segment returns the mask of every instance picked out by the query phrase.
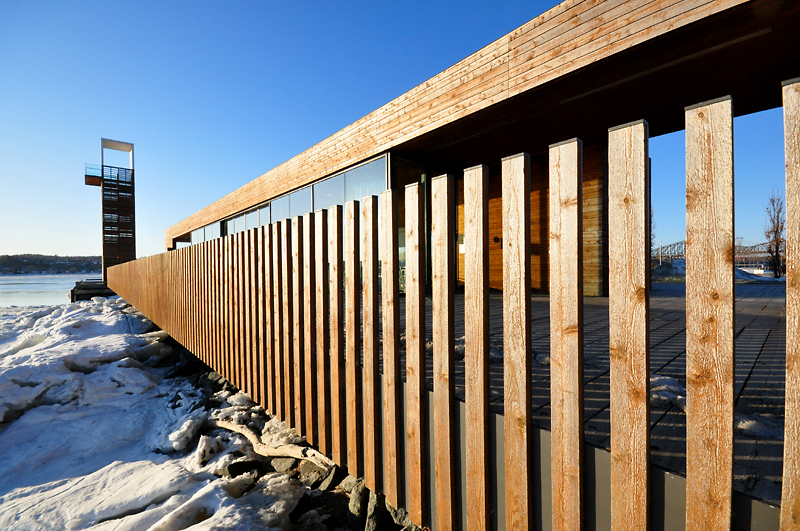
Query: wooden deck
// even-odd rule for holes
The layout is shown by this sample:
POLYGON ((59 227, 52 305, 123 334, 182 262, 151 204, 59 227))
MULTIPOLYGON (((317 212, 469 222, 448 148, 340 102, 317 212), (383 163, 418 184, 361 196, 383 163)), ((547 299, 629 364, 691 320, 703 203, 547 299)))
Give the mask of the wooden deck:
MULTIPOLYGON (((753 418, 782 431, 784 415, 785 345, 785 285, 764 283, 760 284, 736 284, 735 367, 735 411, 738 420, 753 418)), ((584 433, 585 441, 610 450, 609 395, 609 319, 607 298, 593 297, 584 299, 584 433)), ((655 283, 651 292, 650 374, 673 378, 686 387, 686 314, 685 285, 655 283)), ((776 505, 780 504, 783 441, 772 437, 748 435, 742 429, 735 429, 734 486, 735 490, 776 505)), ((533 296, 531 305, 532 337, 532 406, 534 423, 543 428, 550 429, 550 370, 546 359, 550 350, 549 297, 533 296)), ((675 473, 686 475, 686 414, 674 404, 662 405, 651 403, 651 463, 675 473)), ((493 292, 490 296, 490 344, 493 354, 501 354, 503 341, 502 292, 493 292)), ((491 407, 500 414, 503 410, 503 365, 499 358, 490 363, 491 407)), ((455 295, 455 326, 456 350, 463 354, 464 320, 463 292, 455 295)), ((457 399, 464 401, 464 361, 456 359, 455 366, 457 399)), ((432 343, 431 322, 431 301, 429 297, 426 301, 426 344, 432 343)), ((433 357, 428 348, 426 382, 429 389, 433 387, 433 357)), ((401 331, 405 330, 405 301, 401 299, 401 331)), ((401 372, 405 380, 405 349, 401 353, 401 372)))

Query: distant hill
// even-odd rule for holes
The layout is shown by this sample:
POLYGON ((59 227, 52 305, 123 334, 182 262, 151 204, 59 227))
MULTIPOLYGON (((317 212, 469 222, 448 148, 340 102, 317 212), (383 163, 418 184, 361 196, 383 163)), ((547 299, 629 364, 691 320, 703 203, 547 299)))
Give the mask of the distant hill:
POLYGON ((67 274, 100 273, 102 264, 100 256, 57 256, 30 254, 20 255, 0 255, 0 274, 67 274))

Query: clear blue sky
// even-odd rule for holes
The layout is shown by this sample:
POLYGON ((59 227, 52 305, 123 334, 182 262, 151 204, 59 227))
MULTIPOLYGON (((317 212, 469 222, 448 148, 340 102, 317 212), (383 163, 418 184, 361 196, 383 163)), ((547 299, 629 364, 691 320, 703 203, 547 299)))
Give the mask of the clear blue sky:
MULTIPOLYGON (((388 2, 232 2, 26 2, 11 0, 0 3, 0 222, 0 254, 100 254, 100 189, 83 185, 83 163, 100 163, 100 137, 134 142, 137 177, 137 240, 139 257, 162 252, 164 229, 311 146, 555 5, 556 1, 388 2)), ((763 206, 772 188, 783 189, 783 161, 780 111, 736 120, 737 231, 750 243, 762 242, 763 206), (748 197, 752 216, 740 207, 748 197)), ((683 132, 652 140, 654 205, 658 239, 667 243, 684 239, 684 173, 683 132)))

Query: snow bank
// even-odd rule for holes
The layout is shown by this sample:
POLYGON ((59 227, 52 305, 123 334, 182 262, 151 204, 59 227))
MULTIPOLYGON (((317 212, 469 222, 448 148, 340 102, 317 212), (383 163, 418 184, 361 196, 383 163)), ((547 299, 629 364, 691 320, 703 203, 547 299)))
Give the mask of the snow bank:
POLYGON ((119 298, 97 298, 93 301, 42 308, 0 308, 0 529, 86 529, 112 531, 143 529, 288 529, 290 515, 305 489, 282 474, 267 475, 256 481, 255 475, 243 475, 233 479, 220 477, 232 462, 256 458, 244 437, 219 429, 201 436, 197 434, 208 417, 231 418, 257 429, 265 443, 282 444, 299 440, 295 432, 276 420, 266 422, 262 409, 241 393, 220 392, 214 397, 219 406, 207 412, 203 394, 185 380, 165 378, 167 369, 152 368, 171 351, 162 332, 146 333, 152 323, 119 298))

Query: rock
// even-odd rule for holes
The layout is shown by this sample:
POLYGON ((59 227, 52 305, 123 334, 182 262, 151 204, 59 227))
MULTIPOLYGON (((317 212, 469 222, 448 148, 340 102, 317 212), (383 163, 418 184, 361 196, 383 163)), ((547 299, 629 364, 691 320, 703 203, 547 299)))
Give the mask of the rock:
POLYGON ((412 524, 406 526, 401 529, 401 531, 423 531, 423 529, 418 526, 412 524))
POLYGON ((335 465, 334 465, 327 476, 318 487, 320 491, 328 491, 333 489, 338 486, 347 475, 345 471, 341 468, 335 465))
POLYGON ((410 518, 407 511, 403 508, 395 508, 390 504, 386 502, 386 508, 392 519, 398 526, 404 527, 409 526, 413 526, 414 524, 410 518))
POLYGON ((300 475, 300 480, 302 484, 311 489, 316 489, 319 485, 327 476, 327 471, 324 469, 307 460, 302 460, 298 468, 300 475))
POLYGON ((348 493, 351 493, 354 487, 358 484, 359 480, 358 479, 348 475, 345 479, 340 482, 339 487, 341 489, 348 493))
POLYGON ((374 492, 370 492, 364 531, 378 531, 383 529, 387 529, 389 522, 389 515, 386 509, 385 498, 382 494, 377 494, 374 492))
POLYGON ((369 497, 369 490, 367 489, 363 480, 359 480, 350 493, 349 512, 347 519, 348 526, 357 530, 365 529, 369 497))
POLYGON ((257 460, 247 460, 245 461, 239 461, 228 464, 223 470, 225 474, 233 478, 252 471, 256 471, 259 476, 269 471, 269 466, 264 462, 257 460))
POLYGON ((288 471, 294 468, 297 463, 297 458, 285 457, 287 458, 274 458, 272 461, 272 467, 278 472, 286 473, 288 471))

